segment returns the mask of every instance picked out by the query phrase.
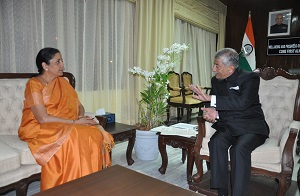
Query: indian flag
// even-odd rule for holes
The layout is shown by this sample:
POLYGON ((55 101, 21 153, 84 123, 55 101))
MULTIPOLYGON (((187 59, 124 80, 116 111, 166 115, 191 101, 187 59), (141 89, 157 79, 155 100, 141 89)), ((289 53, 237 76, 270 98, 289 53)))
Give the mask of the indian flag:
POLYGON ((248 20, 245 32, 242 43, 241 51, 239 55, 239 59, 240 63, 239 64, 240 68, 248 71, 252 71, 257 68, 256 67, 255 50, 255 44, 253 31, 251 17, 251 12, 249 12, 248 20))

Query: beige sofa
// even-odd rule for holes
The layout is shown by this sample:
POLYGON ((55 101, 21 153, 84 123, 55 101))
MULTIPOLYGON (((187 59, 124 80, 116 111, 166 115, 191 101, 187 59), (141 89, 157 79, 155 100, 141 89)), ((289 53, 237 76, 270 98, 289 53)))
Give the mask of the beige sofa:
MULTIPOLYGON (((37 164, 30 151, 26 142, 21 141, 18 136, 18 129, 21 121, 25 86, 29 78, 38 75, 33 73, 0 73, 0 125, 0 195, 12 190, 15 189, 17 196, 26 195, 28 186, 29 183, 40 179, 41 166, 37 164)), ((64 75, 69 81, 72 86, 75 87, 75 79, 72 74, 65 72, 64 75)))

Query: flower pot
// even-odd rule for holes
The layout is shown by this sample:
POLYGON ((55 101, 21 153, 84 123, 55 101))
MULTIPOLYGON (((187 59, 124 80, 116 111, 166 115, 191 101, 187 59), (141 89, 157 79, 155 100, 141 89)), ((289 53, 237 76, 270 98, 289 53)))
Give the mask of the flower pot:
POLYGON ((159 152, 158 147, 158 135, 156 135, 156 132, 139 130, 136 130, 136 137, 134 147, 135 153, 138 159, 141 160, 156 160, 158 156, 159 152))

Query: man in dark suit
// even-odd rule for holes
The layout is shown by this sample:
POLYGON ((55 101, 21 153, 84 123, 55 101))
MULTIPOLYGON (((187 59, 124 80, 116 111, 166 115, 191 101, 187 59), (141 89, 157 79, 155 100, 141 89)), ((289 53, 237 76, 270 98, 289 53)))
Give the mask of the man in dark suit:
MULTIPOLYGON (((261 106, 258 93, 260 80, 259 75, 254 72, 247 72, 238 68, 239 60, 239 54, 233 49, 229 48, 225 48, 218 51, 215 55, 213 70, 216 75, 211 79, 212 87, 210 95, 205 94, 198 86, 191 85, 190 88, 195 93, 194 97, 202 101, 210 101, 210 107, 200 108, 203 112, 203 118, 208 121, 213 123, 212 127, 217 130, 211 138, 209 144, 211 176, 211 188, 218 189, 218 195, 228 195, 228 149, 230 149, 231 182, 232 188, 230 193, 234 196, 244 196, 249 194, 249 190, 251 173, 251 152, 256 148, 264 143, 269 133, 269 128, 266 122, 261 106)), ((196 173, 195 178, 198 178, 196 173)))
POLYGON ((271 35, 273 33, 286 33, 288 29, 288 25, 283 23, 283 14, 277 14, 275 19, 276 23, 277 24, 272 25, 270 31, 271 35))

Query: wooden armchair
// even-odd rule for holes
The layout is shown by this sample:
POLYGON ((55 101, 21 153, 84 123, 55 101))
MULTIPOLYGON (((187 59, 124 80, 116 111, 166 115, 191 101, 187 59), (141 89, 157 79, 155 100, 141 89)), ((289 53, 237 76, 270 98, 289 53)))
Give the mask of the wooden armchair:
POLYGON ((179 74, 173 71, 172 71, 168 73, 170 74, 170 75, 168 87, 167 87, 170 94, 170 96, 168 100, 167 117, 167 121, 169 121, 170 117, 170 107, 176 107, 177 109, 177 121, 179 122, 183 117, 183 108, 187 108, 187 123, 191 122, 191 118, 192 108, 199 108, 199 113, 200 111, 201 101, 195 99, 191 96, 187 96, 185 95, 187 90, 185 90, 185 87, 180 85, 180 78, 179 74))
MULTIPOLYGON (((192 96, 193 94, 193 92, 187 87, 191 84, 195 84, 193 82, 192 74, 188 72, 183 72, 181 75, 181 80, 183 88, 184 86, 185 92, 185 96, 192 96)), ((201 87, 201 88, 206 94, 210 94, 211 87, 201 87)))
MULTIPOLYGON (((270 133, 269 137, 264 144, 253 151, 251 155, 252 169, 252 175, 260 175, 267 176, 274 178, 279 182, 278 186, 277 195, 282 196, 287 191, 291 184, 291 178, 293 173, 296 144, 295 140, 300 128, 300 75, 291 75, 281 69, 274 70, 276 69, 268 67, 262 70, 257 68, 256 72, 259 72, 261 79, 259 93, 260 99, 266 120, 270 128, 270 133)), ((198 180, 200 181, 203 176, 203 160, 207 161, 209 170, 209 154, 208 143, 215 130, 211 127, 211 123, 206 122, 202 117, 198 117, 198 134, 194 149, 195 155, 195 162, 197 167, 198 173, 202 177, 198 180)), ((199 186, 197 186, 197 182, 194 182, 194 185, 190 185, 191 190, 199 190, 199 186)))
POLYGON ((193 91, 190 90, 188 86, 191 84, 193 84, 192 74, 188 72, 183 72, 181 75, 181 79, 182 85, 184 88, 185 97, 186 96, 191 96, 193 95, 193 91))

